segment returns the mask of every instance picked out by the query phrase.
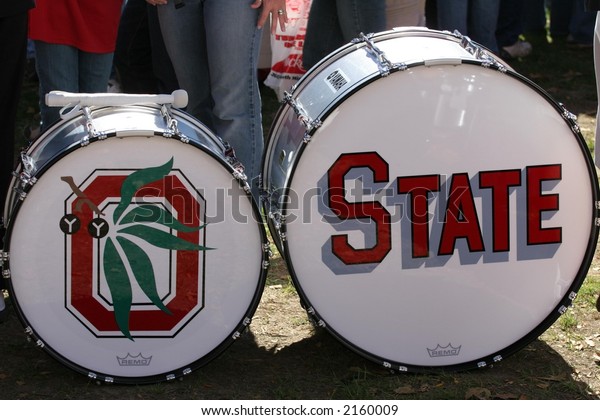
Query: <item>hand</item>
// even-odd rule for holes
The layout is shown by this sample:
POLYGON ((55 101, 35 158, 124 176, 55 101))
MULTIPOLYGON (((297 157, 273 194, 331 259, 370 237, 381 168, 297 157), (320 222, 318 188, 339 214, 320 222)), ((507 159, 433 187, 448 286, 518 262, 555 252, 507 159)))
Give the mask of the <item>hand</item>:
POLYGON ((288 20, 285 0, 256 0, 251 4, 251 8, 257 9, 262 7, 262 11, 258 21, 257 26, 259 29, 263 27, 269 17, 270 13, 272 15, 271 28, 271 33, 275 34, 278 22, 282 31, 285 31, 288 20))
POLYGON ((157 6, 158 5, 165 5, 167 4, 167 0, 147 0, 145 1, 151 5, 157 6))

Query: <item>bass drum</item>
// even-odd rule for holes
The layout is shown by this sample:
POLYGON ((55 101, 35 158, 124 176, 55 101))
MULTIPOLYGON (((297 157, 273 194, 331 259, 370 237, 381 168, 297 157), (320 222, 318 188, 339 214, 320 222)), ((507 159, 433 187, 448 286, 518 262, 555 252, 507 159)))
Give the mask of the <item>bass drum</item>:
POLYGON ((596 204, 598 189, 593 163, 573 116, 535 84, 510 69, 488 51, 459 34, 412 28, 365 36, 329 55, 312 69, 291 89, 272 126, 263 166, 263 206, 273 238, 283 254, 303 304, 318 323, 353 350, 386 367, 402 371, 441 369, 458 370, 492 365, 529 343, 550 326, 571 304, 589 268, 598 236, 596 204))
POLYGON ((6 203, 7 237, 3 268, 18 315, 34 341, 62 363, 98 381, 125 383, 148 383, 177 378, 187 374, 216 357, 246 329, 262 295, 268 263, 268 247, 264 227, 240 166, 224 143, 200 123, 183 112, 160 105, 90 107, 51 128, 25 151, 6 203))

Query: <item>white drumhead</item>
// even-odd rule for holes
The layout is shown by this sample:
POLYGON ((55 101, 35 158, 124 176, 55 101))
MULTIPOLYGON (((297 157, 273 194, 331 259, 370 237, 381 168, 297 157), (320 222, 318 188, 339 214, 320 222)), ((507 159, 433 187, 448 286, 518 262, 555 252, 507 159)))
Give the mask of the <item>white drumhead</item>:
POLYGON ((578 288, 593 244, 595 187, 581 142, 550 100, 512 72, 504 73, 474 65, 415 66, 363 86, 332 110, 298 159, 289 184, 290 204, 284 209, 287 259, 301 295, 323 325, 356 350, 376 360, 401 367, 459 366, 501 359, 509 349, 550 319, 556 319, 562 301, 578 288), (413 211, 411 197, 417 202, 413 211))
POLYGON ((258 303, 264 282, 263 255, 264 231, 257 221, 250 197, 233 178, 229 169, 215 157, 195 146, 157 136, 148 138, 132 136, 97 141, 68 154, 52 164, 41 176, 19 208, 10 225, 10 263, 12 291, 22 318, 49 350, 63 361, 81 371, 120 381, 144 382, 167 379, 168 375, 179 376, 211 359, 236 337, 247 324, 258 303))

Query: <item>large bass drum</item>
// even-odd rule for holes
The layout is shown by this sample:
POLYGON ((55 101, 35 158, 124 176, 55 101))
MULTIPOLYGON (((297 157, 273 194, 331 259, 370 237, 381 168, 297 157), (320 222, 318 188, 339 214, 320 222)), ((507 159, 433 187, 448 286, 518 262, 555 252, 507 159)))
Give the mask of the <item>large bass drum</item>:
POLYGON ((67 366, 98 381, 125 383, 149 383, 184 376, 219 355, 249 324, 263 290, 268 262, 268 247, 264 228, 244 175, 230 148, 199 122, 169 105, 78 106, 65 120, 49 129, 24 152, 5 207, 7 237, 2 266, 19 317, 34 341, 67 366))
POLYGON ((356 352, 393 370, 466 369, 494 364, 527 344, 549 327, 571 304, 589 268, 598 236, 597 213, 598 187, 592 160, 573 116, 532 82, 512 70, 488 51, 459 34, 412 28, 364 36, 330 54, 303 77, 288 95, 273 124, 263 166, 263 202, 271 232, 288 265, 300 298, 315 321, 356 352))

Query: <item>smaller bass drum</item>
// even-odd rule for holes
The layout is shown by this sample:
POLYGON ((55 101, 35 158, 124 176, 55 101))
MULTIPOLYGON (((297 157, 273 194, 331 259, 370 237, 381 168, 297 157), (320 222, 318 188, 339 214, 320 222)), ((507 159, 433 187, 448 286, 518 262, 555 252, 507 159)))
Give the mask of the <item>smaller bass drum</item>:
POLYGON ((172 379, 185 375, 216 357, 246 329, 260 300, 268 265, 267 242, 263 225, 242 172, 229 148, 203 125, 186 114, 168 106, 150 105, 88 106, 46 131, 24 154, 6 204, 7 236, 4 263, 18 316, 35 342, 64 364, 100 382, 145 383, 172 379))
POLYGON ((598 238, 597 213, 598 187, 593 162, 573 116, 535 84, 512 70, 488 51, 458 34, 411 28, 365 36, 329 55, 313 68, 292 88, 272 127, 263 165, 263 204, 273 238, 283 254, 303 304, 316 321, 351 349, 378 363, 396 370, 465 369, 490 365, 521 349, 548 328, 569 307, 588 271, 598 238))

